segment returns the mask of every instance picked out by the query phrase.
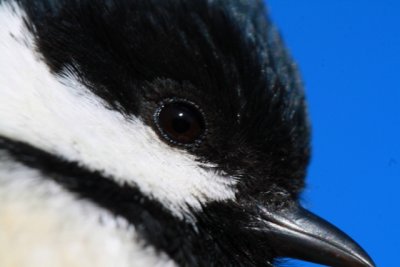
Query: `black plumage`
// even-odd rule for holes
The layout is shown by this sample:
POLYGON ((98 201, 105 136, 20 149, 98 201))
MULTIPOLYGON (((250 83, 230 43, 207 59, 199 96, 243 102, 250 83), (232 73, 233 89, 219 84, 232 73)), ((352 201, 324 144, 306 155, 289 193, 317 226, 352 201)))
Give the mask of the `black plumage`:
POLYGON ((267 19, 262 1, 253 1, 249 4, 238 1, 196 1, 189 1, 87 1, 52 1, 47 4, 45 0, 37 4, 29 4, 30 16, 36 29, 38 48, 55 73, 71 67, 82 75, 82 81, 113 108, 127 114, 139 115, 151 126, 153 110, 163 99, 176 96, 194 101, 204 109, 210 130, 208 137, 201 146, 191 151, 210 162, 215 162, 224 171, 240 176, 242 172, 246 174, 246 183, 254 180, 261 192, 272 183, 282 184, 295 198, 301 190, 309 155, 309 130, 302 86, 295 65, 288 55, 276 30, 267 19))
POLYGON ((310 155, 310 129, 302 84, 295 64, 289 56, 277 31, 268 18, 262 1, 185 0, 103 0, 39 1, 19 0, 29 16, 28 26, 34 34, 37 47, 53 74, 61 74, 68 70, 76 72, 81 82, 107 103, 109 109, 117 110, 126 116, 136 116, 157 131, 153 118, 154 112, 164 99, 188 99, 201 107, 206 121, 207 135, 194 146, 176 147, 195 155, 199 162, 214 163, 209 168, 238 180, 235 201, 215 202, 205 205, 201 211, 193 211, 198 225, 175 217, 159 203, 141 193, 140 189, 117 184, 100 173, 87 170, 76 162, 68 162, 31 146, 5 138, 0 138, 0 148, 7 150, 17 160, 51 175, 59 183, 79 197, 86 198, 126 219, 135 226, 146 244, 166 253, 181 266, 272 266, 277 256, 286 256, 259 229, 259 219, 264 207, 270 211, 283 212, 297 210, 297 201, 302 190, 310 155))

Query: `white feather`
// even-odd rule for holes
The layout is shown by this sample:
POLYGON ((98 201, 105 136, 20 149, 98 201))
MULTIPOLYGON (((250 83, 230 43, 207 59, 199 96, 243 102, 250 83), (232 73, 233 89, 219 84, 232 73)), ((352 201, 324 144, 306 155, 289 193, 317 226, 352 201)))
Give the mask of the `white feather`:
POLYGON ((137 236, 134 228, 123 219, 114 217, 113 215, 82 199, 77 199, 49 179, 43 179, 43 174, 7 159, 0 151, 0 266, 5 267, 105 267, 113 266, 124 267, 164 266, 172 267, 176 264, 163 253, 157 253, 150 247, 145 248, 137 236))
POLYGON ((136 117, 125 117, 118 112, 106 108, 104 102, 81 84, 73 73, 66 72, 60 77, 54 76, 35 50, 33 37, 25 28, 23 22, 24 12, 14 4, 13 9, 3 1, 0 6, 0 135, 24 142, 70 161, 74 161, 91 170, 97 170, 114 179, 119 183, 126 183, 137 186, 142 192, 157 200, 179 217, 190 217, 190 209, 201 209, 201 205, 208 201, 232 199, 235 193, 233 179, 202 168, 194 156, 179 149, 173 148, 163 142, 153 130, 136 117))

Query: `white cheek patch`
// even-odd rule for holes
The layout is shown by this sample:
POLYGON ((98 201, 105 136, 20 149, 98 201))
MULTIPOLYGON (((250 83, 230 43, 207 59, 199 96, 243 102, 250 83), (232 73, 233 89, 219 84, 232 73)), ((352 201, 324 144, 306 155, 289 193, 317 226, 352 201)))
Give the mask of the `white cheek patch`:
POLYGON ((57 184, 48 179, 43 179, 42 174, 37 171, 7 160, 2 156, 0 150, 0 266, 29 267, 89 267, 93 266, 102 267, 116 266, 123 267, 140 267, 147 266, 172 267, 176 265, 167 255, 143 244, 138 238, 134 227, 128 224, 123 218, 119 218, 82 199, 76 199, 57 184))
POLYGON ((24 28, 23 21, 24 13, 15 4, 12 11, 9 5, 3 2, 0 7, 0 135, 23 142, 68 160, 77 162, 89 169, 99 171, 121 183, 126 183, 137 186, 143 193, 157 200, 179 217, 189 214, 191 209, 200 209, 207 201, 233 199, 235 194, 233 180, 200 167, 195 157, 181 150, 172 148, 159 139, 153 130, 136 117, 127 118, 118 112, 106 108, 104 102, 79 82, 73 73, 64 73, 62 77, 55 77, 34 51, 34 43, 32 35, 24 28))

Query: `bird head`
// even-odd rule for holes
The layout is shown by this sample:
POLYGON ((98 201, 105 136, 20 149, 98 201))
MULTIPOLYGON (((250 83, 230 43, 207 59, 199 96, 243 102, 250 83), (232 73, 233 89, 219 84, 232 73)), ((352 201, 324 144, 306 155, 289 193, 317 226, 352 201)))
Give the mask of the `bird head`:
POLYGON ((2 63, 8 66, 0 71, 1 110, 0 115, 0 149, 16 162, 41 173, 44 179, 57 183, 65 191, 81 200, 87 201, 132 225, 143 244, 163 253, 180 266, 271 266, 279 257, 291 257, 333 266, 360 267, 374 266, 367 254, 349 237, 327 222, 301 207, 299 203, 310 155, 310 131, 304 94, 298 72, 279 35, 269 20, 262 1, 220 1, 216 0, 172 1, 168 0, 124 1, 2 1, 0 10, 2 63))

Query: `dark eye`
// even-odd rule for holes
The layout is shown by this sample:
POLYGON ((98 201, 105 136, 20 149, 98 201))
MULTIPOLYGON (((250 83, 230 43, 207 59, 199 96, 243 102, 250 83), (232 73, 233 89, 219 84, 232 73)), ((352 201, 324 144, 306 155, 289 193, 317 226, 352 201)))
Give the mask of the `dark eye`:
POLYGON ((156 112, 154 116, 154 119, 158 129, 164 138, 173 143, 179 145, 189 146, 200 142, 205 132, 205 120, 201 109, 195 104, 185 100, 177 100, 171 99, 164 102, 156 112))

